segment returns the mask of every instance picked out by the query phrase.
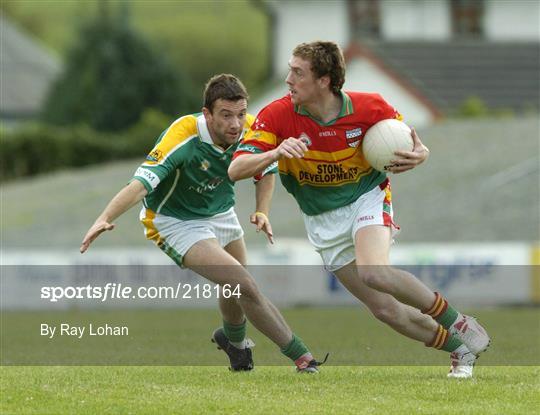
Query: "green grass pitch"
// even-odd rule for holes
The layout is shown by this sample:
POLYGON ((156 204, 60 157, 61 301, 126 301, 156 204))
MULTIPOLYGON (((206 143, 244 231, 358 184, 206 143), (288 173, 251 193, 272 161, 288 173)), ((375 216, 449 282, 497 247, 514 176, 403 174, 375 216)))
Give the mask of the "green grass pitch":
POLYGON ((359 308, 312 308, 285 310, 284 314, 293 328, 320 358, 327 350, 332 354, 319 375, 298 375, 275 346, 250 327, 248 334, 258 343, 254 350, 256 369, 249 373, 231 373, 226 368, 225 355, 215 349, 209 341, 210 332, 220 321, 215 310, 170 310, 74 312, 60 316, 54 313, 2 313, 1 414, 73 413, 84 414, 174 413, 327 414, 395 413, 404 414, 520 414, 535 413, 540 406, 540 312, 539 308, 481 310, 475 313, 489 330, 493 340, 493 346, 480 358, 472 380, 447 379, 448 357, 442 352, 433 351, 395 334, 359 308), (14 327, 18 327, 20 332, 39 321, 70 320, 109 321, 115 317, 129 324, 133 337, 152 334, 146 344, 105 342, 105 346, 70 339, 67 343, 57 343, 58 354, 48 351, 59 362, 71 362, 65 352, 100 353, 112 362, 126 363, 120 366, 10 366, 10 359, 21 359, 13 347, 19 348, 21 353, 40 355, 40 345, 22 334, 15 335, 14 327), (152 366, 152 354, 170 356, 162 362, 177 364, 152 366), (141 357, 143 366, 130 366, 126 356, 141 357), (184 360, 174 360, 175 355, 182 355, 184 360), (109 353, 111 349, 121 349, 119 353, 109 353))

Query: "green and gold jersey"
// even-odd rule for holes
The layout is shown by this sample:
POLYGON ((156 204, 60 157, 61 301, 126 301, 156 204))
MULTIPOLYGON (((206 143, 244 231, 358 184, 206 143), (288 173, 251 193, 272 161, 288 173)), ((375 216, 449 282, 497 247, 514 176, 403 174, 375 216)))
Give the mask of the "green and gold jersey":
MULTIPOLYGON (((228 210, 235 204, 233 183, 228 176, 227 171, 238 142, 225 150, 213 143, 204 116, 200 113, 181 117, 162 133, 146 160, 135 172, 133 179, 141 182, 149 192, 143 202, 144 206, 158 213, 184 220, 196 219, 210 217, 228 210)), ((248 130, 255 118, 248 114, 242 135, 248 130)))

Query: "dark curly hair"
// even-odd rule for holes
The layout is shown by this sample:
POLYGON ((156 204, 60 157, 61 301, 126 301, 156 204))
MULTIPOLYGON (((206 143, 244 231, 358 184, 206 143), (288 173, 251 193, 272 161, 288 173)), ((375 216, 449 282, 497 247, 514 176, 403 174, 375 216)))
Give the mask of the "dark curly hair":
POLYGON ((214 104, 218 99, 222 99, 230 101, 236 101, 242 99, 248 100, 249 96, 245 87, 241 81, 236 76, 229 74, 218 74, 209 79, 205 86, 203 97, 203 106, 212 112, 214 104))

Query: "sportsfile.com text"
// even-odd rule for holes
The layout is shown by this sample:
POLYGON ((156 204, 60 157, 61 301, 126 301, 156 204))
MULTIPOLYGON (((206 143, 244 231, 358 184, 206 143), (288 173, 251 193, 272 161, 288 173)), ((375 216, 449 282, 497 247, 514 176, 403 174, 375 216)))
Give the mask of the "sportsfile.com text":
POLYGON ((108 283, 103 286, 94 286, 89 284, 85 286, 47 286, 41 287, 41 291, 40 298, 52 302, 56 302, 67 299, 87 299, 98 300, 102 302, 109 300, 150 299, 177 299, 222 298, 241 297, 240 286, 227 284, 222 285, 204 284, 191 284, 179 282, 176 286, 140 286, 135 289, 131 286, 120 283, 108 283))

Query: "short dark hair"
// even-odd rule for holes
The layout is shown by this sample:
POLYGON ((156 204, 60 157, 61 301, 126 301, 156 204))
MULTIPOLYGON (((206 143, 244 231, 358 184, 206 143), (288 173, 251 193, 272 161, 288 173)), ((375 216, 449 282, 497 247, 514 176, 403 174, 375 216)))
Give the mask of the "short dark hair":
POLYGON ((345 81, 345 60, 342 52, 340 48, 336 43, 328 41, 316 41, 309 43, 302 43, 294 48, 292 55, 301 58, 310 62, 312 71, 317 78, 328 75, 330 79, 330 89, 334 94, 338 94, 342 88, 345 81))
POLYGON ((212 112, 214 104, 218 99, 222 99, 230 101, 237 101, 241 99, 249 100, 249 96, 245 87, 241 81, 236 76, 229 74, 221 74, 213 76, 209 79, 205 86, 203 97, 203 106, 212 112))

